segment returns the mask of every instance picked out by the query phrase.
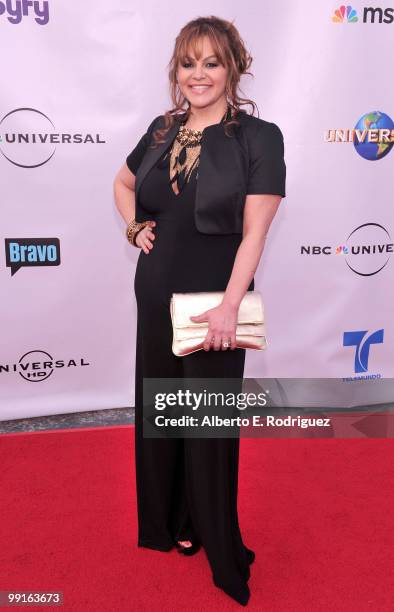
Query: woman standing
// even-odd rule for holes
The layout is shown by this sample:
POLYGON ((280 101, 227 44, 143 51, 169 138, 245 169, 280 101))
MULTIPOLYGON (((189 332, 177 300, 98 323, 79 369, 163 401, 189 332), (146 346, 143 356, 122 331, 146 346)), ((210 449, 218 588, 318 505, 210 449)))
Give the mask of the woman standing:
POLYGON ((114 185, 116 206, 127 224, 129 241, 140 249, 134 284, 138 312, 137 327, 135 409, 135 450, 138 516, 138 545, 167 552, 175 546, 186 555, 195 553, 203 545, 211 568, 214 584, 245 606, 250 595, 247 583, 255 553, 244 545, 238 524, 237 503, 239 438, 214 438, 154 439, 142 437, 143 378, 243 378, 245 350, 234 346, 238 308, 246 292, 254 289, 254 274, 259 262, 268 230, 285 190, 285 170, 282 133, 277 126, 248 114, 240 108, 240 104, 255 104, 238 96, 238 86, 241 75, 246 73, 252 61, 234 24, 216 17, 197 18, 185 25, 177 37, 169 72, 173 109, 154 119, 117 174, 114 185), (225 295, 221 304, 193 317, 194 322, 208 321, 209 328, 203 350, 181 357, 173 355, 170 304, 172 292, 222 291, 225 295))

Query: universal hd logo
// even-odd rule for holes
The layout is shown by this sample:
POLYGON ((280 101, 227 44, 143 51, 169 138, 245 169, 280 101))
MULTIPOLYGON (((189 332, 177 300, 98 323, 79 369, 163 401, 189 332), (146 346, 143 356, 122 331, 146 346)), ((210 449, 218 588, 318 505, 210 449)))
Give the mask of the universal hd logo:
POLYGON ((78 358, 56 359, 47 351, 36 349, 27 352, 19 359, 17 363, 6 363, 0 362, 0 376, 19 374, 24 381, 33 382, 41 382, 48 379, 58 368, 69 368, 91 366, 90 362, 85 361, 84 357, 78 358))

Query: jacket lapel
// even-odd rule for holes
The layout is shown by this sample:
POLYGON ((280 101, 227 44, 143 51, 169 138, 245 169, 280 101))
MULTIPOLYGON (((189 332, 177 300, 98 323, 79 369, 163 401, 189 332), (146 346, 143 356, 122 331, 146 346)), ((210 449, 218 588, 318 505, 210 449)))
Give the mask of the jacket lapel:
POLYGON ((152 167, 157 163, 160 158, 171 145, 175 137, 178 132, 179 126, 185 114, 184 112, 177 117, 175 117, 175 122, 174 124, 167 133, 165 142, 157 145, 154 149, 148 148, 138 169, 136 176, 136 201, 138 201, 139 190, 144 179, 152 167))

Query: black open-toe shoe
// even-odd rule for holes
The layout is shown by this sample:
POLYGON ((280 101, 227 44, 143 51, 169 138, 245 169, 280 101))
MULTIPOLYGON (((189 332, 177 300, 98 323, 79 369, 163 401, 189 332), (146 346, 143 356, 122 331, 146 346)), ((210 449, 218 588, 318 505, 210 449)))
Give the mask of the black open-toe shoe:
POLYGON ((179 541, 175 540, 175 545, 178 553, 184 554, 186 556, 191 556, 195 554, 200 550, 201 546, 200 541, 199 543, 196 539, 194 542, 191 540, 192 544, 191 546, 187 547, 179 543, 179 541))

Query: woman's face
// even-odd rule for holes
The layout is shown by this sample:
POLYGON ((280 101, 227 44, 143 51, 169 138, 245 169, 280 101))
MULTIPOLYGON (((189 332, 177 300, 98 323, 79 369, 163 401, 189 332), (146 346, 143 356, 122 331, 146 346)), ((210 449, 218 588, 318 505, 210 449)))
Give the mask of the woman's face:
POLYGON ((197 60, 190 49, 187 58, 178 65, 177 76, 178 84, 182 93, 190 103, 192 107, 203 108, 214 104, 220 100, 226 100, 226 96, 225 91, 228 71, 227 68, 220 64, 218 59, 215 55, 210 41, 208 37, 204 36, 200 41, 201 57, 197 60))

